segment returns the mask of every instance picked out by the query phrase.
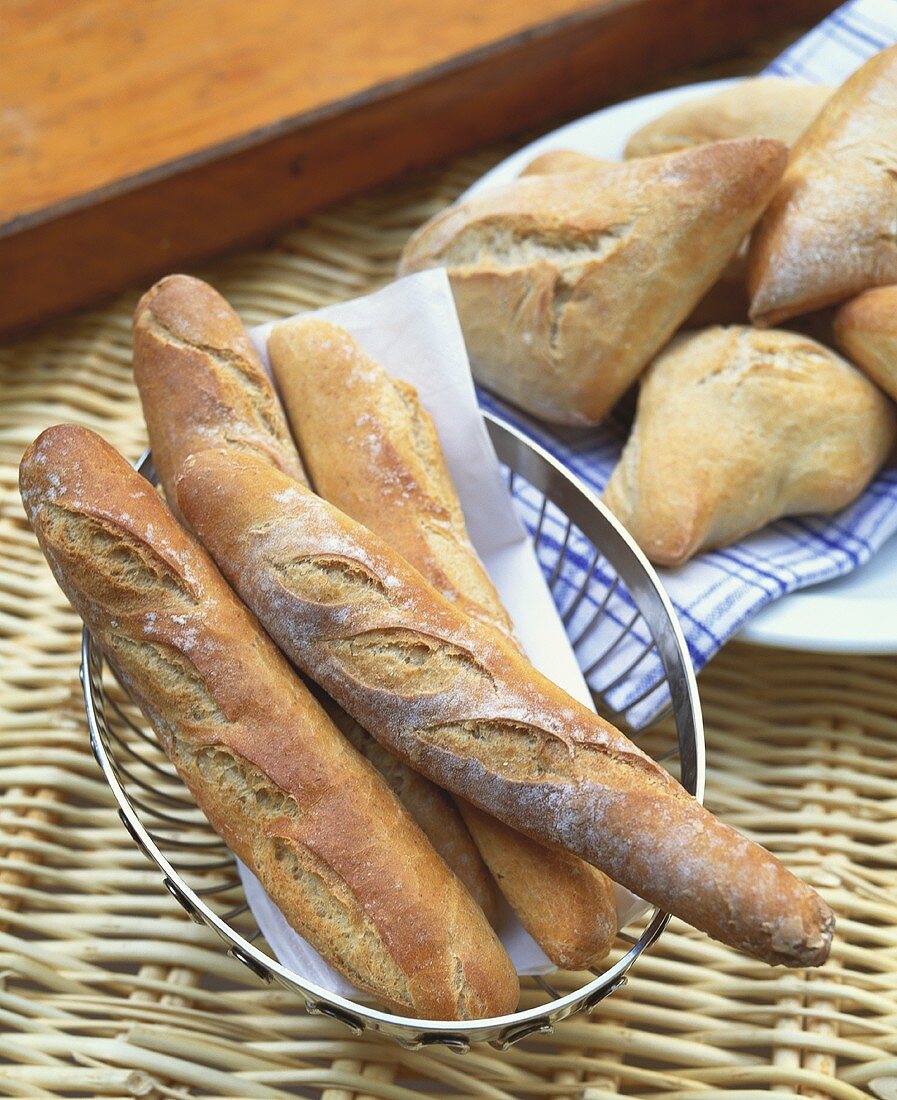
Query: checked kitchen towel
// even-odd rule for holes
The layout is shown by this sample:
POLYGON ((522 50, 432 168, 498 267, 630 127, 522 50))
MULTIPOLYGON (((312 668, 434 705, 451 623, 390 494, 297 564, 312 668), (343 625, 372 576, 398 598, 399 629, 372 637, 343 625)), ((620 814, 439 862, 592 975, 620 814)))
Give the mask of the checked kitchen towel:
MULTIPOLYGON (((867 561, 897 529, 897 467, 886 468, 855 504, 832 517, 801 517, 782 520, 724 550, 704 554, 679 569, 658 571, 674 605, 696 669, 700 668, 762 608, 793 590, 843 575, 867 561)), ((765 71, 821 83, 840 83, 874 53, 897 42, 897 0, 856 0, 843 6, 774 61, 765 71)), ((607 603, 607 631, 586 643, 589 652, 578 654, 584 669, 623 628, 629 626, 628 635, 616 645, 613 660, 601 662, 599 681, 590 684, 597 689, 620 679, 608 697, 614 708, 623 713, 640 700, 626 716, 639 725, 663 707, 663 690, 651 695, 651 688, 662 680, 662 671, 627 593, 616 590, 607 603)), ((597 430, 559 430, 532 422, 480 390, 480 403, 513 423, 548 450, 597 494, 603 489, 625 441, 625 428, 613 420, 597 430)), ((584 571, 591 567, 591 549, 574 531, 569 537, 565 564, 554 590, 561 612, 579 588, 584 571)), ((538 519, 538 507, 525 488, 514 490, 525 521, 533 528, 538 519)), ((572 639, 597 609, 594 601, 579 607, 568 626, 572 639)), ((548 514, 542 529, 560 545, 565 536, 565 524, 548 514)))

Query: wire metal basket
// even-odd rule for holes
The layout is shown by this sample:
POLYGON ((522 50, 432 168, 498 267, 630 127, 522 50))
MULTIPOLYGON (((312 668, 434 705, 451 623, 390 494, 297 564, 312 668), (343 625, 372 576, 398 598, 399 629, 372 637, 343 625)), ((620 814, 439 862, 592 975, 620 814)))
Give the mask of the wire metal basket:
MULTIPOLYGON (((285 967, 270 954, 253 919, 239 881, 234 858, 201 813, 126 691, 115 681, 97 642, 84 630, 81 675, 92 749, 117 801, 122 822, 139 848, 162 871, 162 883, 196 923, 207 925, 221 938, 229 954, 265 982, 277 982, 303 997, 308 1012, 336 1019, 358 1035, 367 1029, 390 1035, 408 1049, 436 1043, 464 1053, 474 1042, 488 1042, 502 1050, 531 1034, 550 1034, 555 1024, 573 1013, 591 1008, 624 983, 630 967, 661 933, 669 918, 660 909, 621 931, 608 965, 570 992, 560 993, 548 979, 534 978, 526 1009, 497 1018, 467 1022, 408 1019, 334 994, 285 967)), ((649 563, 614 517, 552 456, 511 425, 485 412, 487 426, 517 507, 532 536, 537 553, 598 709, 671 770, 690 793, 702 799, 704 777, 703 734, 697 690, 686 646, 669 601, 649 563)), ((136 467, 145 478, 156 481, 149 451, 136 467)))

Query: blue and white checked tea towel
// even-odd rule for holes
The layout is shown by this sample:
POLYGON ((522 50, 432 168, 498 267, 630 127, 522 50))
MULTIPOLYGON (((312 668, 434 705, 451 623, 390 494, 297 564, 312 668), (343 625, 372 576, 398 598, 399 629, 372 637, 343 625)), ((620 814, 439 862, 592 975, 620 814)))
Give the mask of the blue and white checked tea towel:
MULTIPOLYGON (((764 606, 796 589, 840 576, 864 563, 897 529, 897 468, 887 468, 854 504, 833 517, 799 517, 780 521, 726 549, 705 554, 676 570, 660 570, 663 583, 673 602, 696 669, 700 668, 764 606)), ((844 5, 772 63, 766 71, 821 83, 840 83, 875 52, 897 42, 897 0, 858 0, 844 5)), ((625 442, 624 432, 614 422, 590 431, 562 430, 536 425, 481 390, 480 403, 515 424, 557 457, 591 489, 601 492, 625 442)), ((636 709, 644 721, 660 697, 649 698, 650 688, 662 678, 656 656, 646 651, 648 640, 637 620, 623 644, 618 645, 613 661, 602 661, 596 688, 622 677, 609 700, 621 712, 641 698, 645 703, 636 709)), ((565 600, 572 600, 591 561, 591 548, 574 535, 554 594, 563 612, 565 600)), ((603 645, 631 621, 634 609, 626 594, 617 592, 608 606, 609 619, 607 636, 589 640, 597 657, 603 645)), ((539 511, 525 490, 517 490, 517 501, 525 520, 534 526, 539 511)), ((579 619, 583 626, 596 609, 594 603, 582 605, 569 629, 575 639, 579 619)), ((547 520, 547 536, 560 542, 566 533, 559 517, 547 520)), ((579 653, 581 663, 587 668, 591 653, 579 653)))

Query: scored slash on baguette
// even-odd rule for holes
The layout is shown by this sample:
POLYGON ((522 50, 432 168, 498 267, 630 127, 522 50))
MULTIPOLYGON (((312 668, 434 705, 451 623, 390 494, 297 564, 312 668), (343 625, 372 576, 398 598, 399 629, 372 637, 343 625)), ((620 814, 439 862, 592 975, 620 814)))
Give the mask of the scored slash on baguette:
POLYGON ((106 443, 84 427, 60 426, 45 431, 24 455, 20 469, 21 493, 28 517, 58 582, 142 708, 194 798, 233 852, 251 868, 290 924, 332 965, 363 989, 403 1013, 433 1019, 474 1019, 511 1012, 520 992, 513 965, 475 902, 438 856, 376 771, 349 745, 195 540, 180 527, 155 490, 106 443))
POLYGON ((253 456, 209 450, 188 460, 177 486, 180 506, 223 570, 287 655, 375 736, 431 779, 537 840, 573 851, 627 888, 724 942, 773 964, 820 966, 829 953, 835 918, 823 900, 766 851, 715 818, 662 769, 620 733, 538 673, 497 633, 462 615, 380 539, 310 492, 253 456))

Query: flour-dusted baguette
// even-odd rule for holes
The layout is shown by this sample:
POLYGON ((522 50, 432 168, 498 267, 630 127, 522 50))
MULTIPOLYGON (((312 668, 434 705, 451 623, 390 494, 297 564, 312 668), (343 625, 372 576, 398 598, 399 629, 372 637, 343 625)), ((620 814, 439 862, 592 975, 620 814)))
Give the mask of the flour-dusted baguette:
MULTIPOLYGON (((316 490, 337 507, 382 537, 456 606, 512 638, 508 616, 469 539, 463 514, 434 426, 412 386, 394 379, 343 330, 321 319, 302 319, 275 326, 268 341, 269 356, 288 416, 316 490)), ((602 873, 570 854, 535 842, 462 800, 458 805, 486 863, 525 927, 557 965, 575 970, 594 965, 609 952, 617 929, 613 887, 602 873)))
POLYGON ((425 775, 533 838, 571 850, 626 887, 725 942, 772 963, 820 965, 828 955, 834 920, 824 901, 765 850, 717 820, 664 771, 619 732, 535 671, 500 634, 458 611, 382 540, 306 489, 250 454, 208 450, 187 461, 177 487, 181 507, 225 572, 287 654, 372 733, 425 775))
POLYGON ((86 429, 61 425, 43 433, 22 459, 20 484, 26 511, 57 580, 139 702, 194 797, 233 851, 255 872, 290 924, 350 980, 403 1012, 430 1018, 473 1018, 511 1011, 518 997, 513 967, 481 912, 371 766, 348 745, 250 613, 235 596, 201 547, 179 526, 156 492, 107 444, 86 429))
MULTIPOLYGON (((211 286, 194 278, 177 274, 161 280, 141 298, 134 317, 134 373, 141 400, 156 468, 170 505, 176 510, 174 484, 182 463, 193 452, 217 445, 252 451, 287 474, 306 484, 305 472, 273 386, 233 309, 211 286)), ((497 890, 460 815, 444 794, 396 758, 390 760, 383 749, 350 720, 336 723, 351 732, 357 746, 364 745, 368 756, 436 847, 490 918, 497 916, 497 890)))
POLYGON ((190 453, 211 446, 227 446, 256 453, 290 476, 305 482, 304 471, 273 387, 237 314, 219 293, 203 281, 184 275, 171 275, 156 283, 139 301, 133 321, 133 369, 149 433, 157 473, 170 504, 175 511, 174 480, 182 462, 190 453))

